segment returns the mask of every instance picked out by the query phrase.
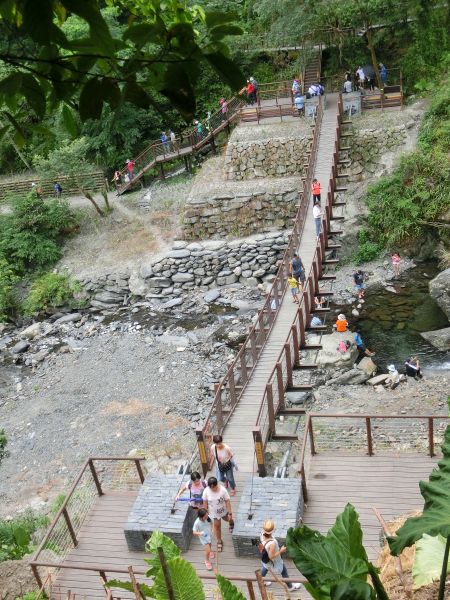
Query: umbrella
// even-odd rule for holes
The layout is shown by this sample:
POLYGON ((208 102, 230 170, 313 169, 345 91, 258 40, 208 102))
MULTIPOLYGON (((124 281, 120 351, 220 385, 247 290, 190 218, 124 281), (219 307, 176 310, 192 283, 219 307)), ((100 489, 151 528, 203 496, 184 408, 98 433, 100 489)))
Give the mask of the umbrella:
POLYGON ((373 66, 368 64, 363 66, 363 70, 365 75, 367 79, 375 79, 375 72, 373 66))

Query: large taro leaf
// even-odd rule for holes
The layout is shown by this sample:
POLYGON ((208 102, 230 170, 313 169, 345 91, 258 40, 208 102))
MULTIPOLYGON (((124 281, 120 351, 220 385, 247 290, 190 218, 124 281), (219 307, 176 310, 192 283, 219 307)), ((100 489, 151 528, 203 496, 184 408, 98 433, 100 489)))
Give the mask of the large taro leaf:
MULTIPOLYGON (((440 578, 443 564, 446 541, 441 535, 434 537, 425 534, 416 544, 416 548, 414 562, 412 572, 414 583, 414 590, 427 585, 440 578)), ((450 573, 450 562, 447 566, 447 573, 450 573)))
MULTIPOLYGON (((105 583, 105 587, 110 588, 117 588, 129 591, 134 593, 134 588, 132 583, 128 581, 114 580, 110 580, 105 583)), ((139 582, 139 588, 145 598, 151 599, 153 596, 153 589, 145 584, 139 582)))
POLYGON ((240 590, 222 575, 218 574, 216 577, 219 587, 222 600, 246 600, 245 596, 244 596, 240 590))
MULTIPOLYGON (((175 600, 205 600, 205 595, 201 581, 196 572, 193 566, 184 559, 178 556, 167 561, 167 565, 172 586, 175 600)), ((153 589, 153 595, 156 600, 168 600, 169 596, 162 568, 155 577, 153 589)))
POLYGON ((352 580, 350 581, 340 582, 332 587, 330 596, 331 600, 375 600, 375 593, 372 587, 365 582, 357 580, 352 580))
POLYGON ((349 553, 353 557, 362 559, 366 562, 368 561, 367 554, 363 545, 362 540, 363 536, 361 527, 358 519, 358 515, 354 507, 348 503, 343 512, 336 517, 335 523, 328 532, 327 536, 341 546, 342 550, 349 553))
MULTIPOLYGON (((348 524, 349 528, 340 530, 340 524, 336 523, 326 537, 304 525, 294 529, 289 529, 287 536, 287 544, 290 555, 299 571, 307 578, 309 582, 317 591, 322 590, 329 596, 329 589, 337 582, 353 579, 365 581, 368 574, 368 562, 359 556, 355 556, 350 552, 356 552, 360 538, 360 526, 358 520, 345 515, 344 521, 348 524), (351 540, 350 547, 346 548, 345 539, 351 540)), ((348 505, 344 511, 349 513, 354 509, 348 505)))
POLYGON ((154 556, 150 559, 144 559, 150 566, 146 574, 149 577, 154 577, 160 571, 161 567, 158 550, 158 548, 162 548, 166 559, 167 560, 181 556, 181 551, 169 537, 158 531, 154 531, 145 546, 146 551, 154 556))
POLYGON ((399 555, 405 547, 410 546, 422 537, 424 533, 434 536, 441 535, 445 538, 450 537, 450 425, 446 430, 442 449, 444 458, 438 462, 438 467, 431 472, 428 482, 421 481, 419 485, 421 493, 425 501, 423 512, 421 516, 408 518, 402 527, 397 530, 395 537, 389 537, 388 541, 392 555, 399 555))

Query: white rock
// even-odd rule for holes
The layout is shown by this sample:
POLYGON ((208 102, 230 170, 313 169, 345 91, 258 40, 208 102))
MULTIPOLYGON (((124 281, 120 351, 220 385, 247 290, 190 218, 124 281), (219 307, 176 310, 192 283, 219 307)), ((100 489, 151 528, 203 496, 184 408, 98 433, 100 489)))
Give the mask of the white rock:
POLYGON ((38 322, 36 322, 26 328, 20 333, 20 337, 29 339, 33 339, 41 333, 42 329, 42 323, 38 322))

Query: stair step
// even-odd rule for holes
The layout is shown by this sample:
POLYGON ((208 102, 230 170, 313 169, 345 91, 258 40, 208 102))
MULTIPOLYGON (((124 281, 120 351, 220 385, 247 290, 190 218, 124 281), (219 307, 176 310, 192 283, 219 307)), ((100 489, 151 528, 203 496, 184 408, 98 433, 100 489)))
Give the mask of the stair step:
POLYGON ((342 247, 342 244, 328 244, 326 247, 326 249, 338 249, 342 247))
POLYGON ((343 216, 333 216, 332 215, 331 220, 343 220, 346 218, 343 216))
POLYGON ((324 264, 336 264, 340 262, 340 260, 338 259, 326 259, 321 263, 324 264))
POLYGON ((301 349, 304 350, 320 350, 323 348, 322 344, 310 344, 302 346, 301 345, 301 349))
POLYGON ((348 187, 343 186, 340 186, 336 187, 334 191, 337 192, 346 192, 348 189, 348 187))

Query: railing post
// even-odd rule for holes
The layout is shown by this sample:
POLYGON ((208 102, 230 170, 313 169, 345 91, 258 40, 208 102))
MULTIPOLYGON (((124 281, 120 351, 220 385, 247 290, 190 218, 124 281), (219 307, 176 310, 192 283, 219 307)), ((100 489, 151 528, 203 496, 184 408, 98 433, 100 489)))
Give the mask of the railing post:
POLYGON ((269 425, 269 429, 271 434, 275 434, 275 414, 273 400, 273 395, 272 386, 269 382, 266 386, 266 391, 268 411, 269 425))
POLYGON ((366 424, 367 440, 368 454, 369 456, 373 456, 373 444, 371 426, 371 419, 370 417, 366 417, 366 424))
POLYGON ((141 462, 139 459, 135 459, 134 461, 135 463, 136 469, 138 473, 139 477, 141 483, 144 483, 145 479, 144 474, 142 470, 141 462))
POLYGON ((260 570, 256 570, 255 573, 261 597, 261 600, 268 600, 268 595, 260 570))
POLYGON ((432 417, 428 417, 428 425, 429 445, 429 453, 430 457, 434 457, 435 456, 434 449, 434 421, 432 417))
POLYGON ((240 359, 241 375, 242 383, 244 386, 246 382, 248 378, 247 371, 246 359, 245 352, 241 350, 240 355, 240 359))
MULTIPOLYGON (((306 344, 305 325, 305 319, 302 306, 298 307, 299 326, 300 335, 299 346, 303 348, 306 344)), ((306 313, 306 318, 308 318, 308 313, 306 313)), ((304 294, 303 298, 307 297, 304 294)))
POLYGON ((93 461, 92 459, 89 459, 88 463, 91 471, 97 491, 99 496, 103 496, 103 492, 94 466, 93 461))
POLYGON ((284 385, 283 381, 282 364, 279 362, 277 362, 276 365, 277 379, 278 393, 279 399, 284 398, 284 385))
POLYGON ((294 348, 294 355, 293 366, 296 367, 299 365, 300 356, 299 347, 299 341, 297 327, 295 323, 294 323, 291 328, 292 335, 294 348))
POLYGON ((306 481, 306 476, 303 462, 300 471, 301 481, 302 493, 305 504, 308 500, 308 493, 306 481))
POLYGON ((62 512, 63 515, 68 529, 73 543, 75 547, 76 547, 78 543, 77 540, 68 512, 66 507, 65 507, 62 512))
POLYGON ((221 386, 218 382, 215 386, 215 399, 214 399, 216 406, 216 415, 217 427, 220 433, 223 428, 223 421, 222 402, 221 393, 222 395, 222 390, 221 386))
POLYGON ((231 404, 231 405, 233 409, 237 401, 235 385, 234 373, 234 369, 232 368, 231 367, 228 379, 229 389, 231 404))
MULTIPOLYGON (((285 349, 286 358, 287 370, 287 387, 292 387, 293 385, 292 370, 292 360, 290 344, 286 343, 284 347, 285 349)), ((284 400, 283 403, 284 405, 284 400)))
POLYGON ((255 331, 253 328, 250 335, 250 342, 253 365, 255 365, 257 361, 257 353, 256 342, 255 331))
POLYGON ((247 580, 247 582, 246 582, 250 600, 256 600, 255 591, 254 593, 253 583, 251 580, 247 580))
POLYGON ((312 418, 310 418, 309 421, 308 426, 309 434, 310 446, 311 454, 315 456, 316 452, 314 440, 313 427, 312 418))
POLYGON ((260 427, 254 427, 252 432, 254 441, 255 452, 257 463, 258 473, 260 477, 265 477, 267 473, 266 469, 264 451, 262 440, 261 430, 260 427))
POLYGON ((196 431, 197 445, 199 453, 199 457, 201 464, 204 477, 208 473, 209 467, 207 457, 206 447, 204 437, 203 429, 199 428, 196 431))
POLYGON ((31 568, 34 576, 35 577, 38 588, 40 589, 43 587, 43 583, 40 577, 38 569, 36 565, 35 564, 31 564, 31 568))

